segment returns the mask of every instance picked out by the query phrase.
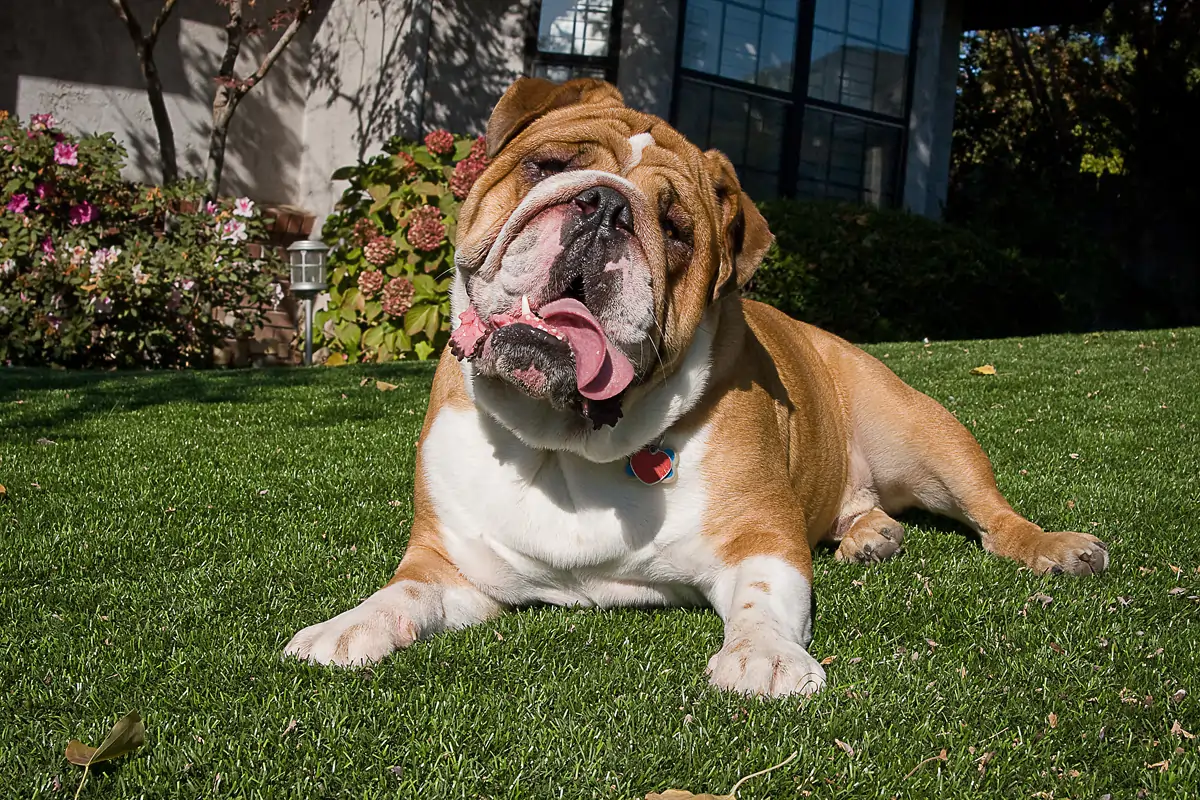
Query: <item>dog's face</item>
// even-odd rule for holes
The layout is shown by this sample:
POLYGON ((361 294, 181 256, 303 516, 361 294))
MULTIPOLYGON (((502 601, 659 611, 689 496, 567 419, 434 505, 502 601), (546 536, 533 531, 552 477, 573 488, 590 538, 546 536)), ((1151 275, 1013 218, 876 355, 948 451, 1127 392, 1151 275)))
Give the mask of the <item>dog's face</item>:
POLYGON ((575 80, 560 86, 536 79, 521 79, 501 98, 487 127, 490 162, 461 208, 456 244, 455 355, 470 360, 477 397, 482 389, 492 402, 539 402, 585 431, 617 423, 624 403, 671 374, 690 345, 707 307, 747 281, 773 239, 764 220, 741 190, 730 162, 717 151, 702 152, 660 119, 627 109, 615 87, 597 80, 575 80))

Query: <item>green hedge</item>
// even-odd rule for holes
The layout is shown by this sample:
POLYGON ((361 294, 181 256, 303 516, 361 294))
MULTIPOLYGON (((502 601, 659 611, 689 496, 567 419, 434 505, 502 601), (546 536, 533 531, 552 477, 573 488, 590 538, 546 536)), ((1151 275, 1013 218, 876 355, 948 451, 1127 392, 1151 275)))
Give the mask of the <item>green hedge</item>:
POLYGON ((759 204, 777 240, 746 293, 793 316, 858 342, 938 338, 986 338, 1051 332, 1067 327, 1063 307, 1037 263, 1000 249, 971 232, 905 212, 828 202, 777 200, 759 204))

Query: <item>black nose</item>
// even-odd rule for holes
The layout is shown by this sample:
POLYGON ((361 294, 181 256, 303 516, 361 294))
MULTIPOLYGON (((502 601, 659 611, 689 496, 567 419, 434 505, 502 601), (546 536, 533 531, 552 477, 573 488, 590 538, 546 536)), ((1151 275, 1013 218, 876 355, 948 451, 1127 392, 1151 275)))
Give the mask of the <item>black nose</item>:
POLYGON ((627 200, 623 194, 609 187, 597 186, 582 191, 573 200, 582 213, 582 219, 610 230, 621 229, 628 233, 633 234, 632 213, 627 200))

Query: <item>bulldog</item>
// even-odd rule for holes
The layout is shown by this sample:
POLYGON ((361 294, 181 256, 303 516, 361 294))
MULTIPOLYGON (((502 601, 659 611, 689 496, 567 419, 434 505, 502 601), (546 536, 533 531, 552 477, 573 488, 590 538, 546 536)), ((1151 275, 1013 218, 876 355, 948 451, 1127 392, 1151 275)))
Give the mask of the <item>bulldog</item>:
POLYGON ((308 661, 345 666, 373 662, 440 632, 477 624, 511 609, 543 603, 573 606, 710 605, 724 622, 724 644, 706 665, 713 686, 765 697, 813 693, 826 683, 825 671, 808 650, 813 632, 812 548, 829 542, 839 562, 879 562, 900 552, 905 530, 893 517, 913 506, 956 519, 976 531, 984 549, 1043 573, 1092 574, 1107 568, 1107 546, 1089 533, 1047 532, 1016 513, 997 490, 989 460, 967 430, 937 402, 906 385, 882 363, 841 339, 739 295, 774 239, 724 154, 699 149, 659 118, 628 109, 614 86, 590 78, 559 85, 521 78, 501 98, 487 125, 489 164, 461 208, 458 226, 451 344, 441 356, 417 450, 413 518, 407 550, 389 583, 358 606, 295 634, 285 653, 308 661))

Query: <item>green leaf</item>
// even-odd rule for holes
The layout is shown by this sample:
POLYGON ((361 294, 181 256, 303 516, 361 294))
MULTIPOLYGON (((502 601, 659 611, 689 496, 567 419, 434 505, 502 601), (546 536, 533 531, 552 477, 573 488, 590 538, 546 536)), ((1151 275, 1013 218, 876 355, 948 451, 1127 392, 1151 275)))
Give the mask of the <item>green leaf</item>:
POLYGON ((423 148, 419 148, 413 154, 414 161, 420 166, 427 169, 436 169, 441 165, 423 148))
POLYGON ((383 184, 376 184, 368 187, 367 191, 374 201, 369 208, 369 213, 373 213, 385 207, 388 203, 391 192, 390 186, 383 184))
POLYGON ((433 340, 439 330, 441 322, 441 315, 439 310, 436 305, 431 307, 431 313, 427 315, 427 319, 424 328, 425 335, 429 340, 433 340))
POLYGON ((451 216, 456 215, 460 204, 458 200, 452 192, 447 192, 439 198, 438 206, 440 211, 446 216, 451 216))
POLYGON ((380 301, 368 301, 365 306, 364 313, 365 317, 368 322, 373 322, 379 317, 382 312, 382 305, 380 301))
POLYGON ((412 189, 418 194, 426 196, 439 196, 446 190, 437 184, 426 181, 421 181, 412 185, 412 189))
POLYGON ((474 142, 472 139, 464 139, 456 142, 453 158, 456 162, 466 158, 469 154, 474 142))
POLYGON ((427 304, 415 305, 407 311, 404 317, 404 324, 403 329, 408 336, 413 336, 425 329, 431 314, 436 314, 437 310, 435 306, 427 304))
POLYGON ((385 331, 382 326, 374 326, 368 330, 362 339, 362 346, 365 348, 377 348, 383 343, 385 331))
POLYGON ((361 330, 358 325, 350 321, 343 321, 336 324, 336 340, 347 348, 348 351, 352 349, 356 350, 361 338, 361 330))
POLYGON ((437 292, 437 285, 434 279, 430 275, 418 274, 413 277, 412 281, 415 291, 415 295, 425 299, 435 299, 437 292))
POLYGON ((353 176, 357 168, 355 165, 349 165, 338 168, 334 171, 331 177, 334 180, 347 180, 353 176))
POLYGON ((394 219, 398 221, 402 218, 405 207, 404 198, 394 198, 390 204, 389 210, 394 219))
POLYGON ((419 360, 425 361, 434 351, 433 346, 424 341, 418 341, 413 347, 414 352, 417 354, 419 360))

